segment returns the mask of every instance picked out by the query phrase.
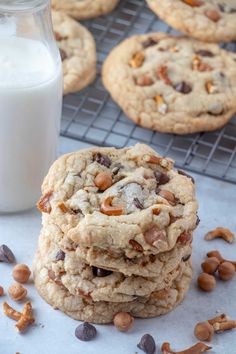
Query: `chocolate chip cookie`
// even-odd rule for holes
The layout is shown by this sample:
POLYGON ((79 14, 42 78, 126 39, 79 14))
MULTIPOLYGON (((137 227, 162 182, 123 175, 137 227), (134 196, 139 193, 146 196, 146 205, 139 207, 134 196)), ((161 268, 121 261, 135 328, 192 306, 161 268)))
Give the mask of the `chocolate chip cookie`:
POLYGON ((42 197, 37 205, 43 214, 43 224, 46 229, 51 223, 60 228, 68 244, 68 248, 78 245, 83 248, 90 247, 109 250, 113 253, 121 252, 129 258, 142 257, 146 255, 155 254, 171 250, 178 243, 191 243, 192 233, 197 223, 197 203, 195 197, 195 188, 191 177, 183 174, 179 171, 173 168, 173 161, 167 158, 163 158, 147 145, 138 144, 132 147, 122 149, 108 148, 92 148, 83 150, 60 157, 52 166, 42 186, 42 197))
POLYGON ((39 240, 39 244, 38 248, 41 255, 41 259, 48 271, 49 278, 64 287, 73 295, 79 295, 83 297, 88 298, 95 302, 99 301, 120 302, 130 302, 135 300, 139 297, 150 297, 152 293, 156 292, 165 288, 171 287, 173 282, 182 275, 187 263, 181 259, 178 265, 172 265, 170 259, 169 270, 168 266, 161 268, 157 277, 146 277, 134 275, 126 276, 118 270, 114 271, 89 265, 81 260, 75 259, 74 252, 67 251, 62 255, 61 251, 55 243, 49 240, 48 235, 42 230, 39 240))
POLYGON ((99 16, 104 15, 112 11, 118 3, 120 1, 118 0, 66 0, 52 0, 52 7, 57 10, 60 10, 68 14, 76 19, 83 20, 93 18, 99 16))
POLYGON ((215 130, 225 125, 236 111, 236 103, 235 99, 236 91, 236 54, 226 51, 215 44, 208 44, 184 37, 177 37, 161 33, 152 33, 143 35, 134 36, 124 41, 112 50, 105 62, 102 71, 104 84, 113 98, 125 112, 127 116, 141 126, 162 132, 182 134, 215 130))
POLYGON ((149 7, 162 19, 175 29, 202 41, 211 42, 228 42, 236 39, 236 4, 235 0, 167 0, 163 1, 153 0, 147 0, 149 7))
POLYGON ((159 316, 167 313, 174 309, 183 299, 188 290, 192 275, 191 264, 187 262, 181 275, 174 280, 170 287, 169 287, 153 292, 150 297, 141 297, 129 302, 124 302, 94 301, 89 297, 84 294, 76 295, 70 293, 67 288, 49 273, 47 266, 45 265, 39 249, 34 260, 34 279, 36 287, 42 297, 55 308, 59 309, 75 319, 97 323, 107 323, 112 322, 115 314, 121 311, 129 312, 132 316, 145 318, 159 316))
POLYGON ((48 243, 53 243, 55 246, 55 252, 50 252, 50 256, 46 255, 53 263, 62 253, 63 266, 69 274, 75 274, 82 262, 93 267, 110 272, 120 272, 126 276, 137 275, 143 277, 162 277, 176 269, 180 263, 188 261, 191 257, 192 249, 191 243, 192 239, 182 237, 172 250, 154 255, 138 255, 138 257, 128 258, 124 252, 115 252, 108 249, 103 249, 92 247, 83 248, 79 245, 72 242, 65 236, 59 227, 53 224, 46 224, 41 233, 42 233, 47 240, 48 243))
POLYGON ((56 39, 60 52, 63 66, 64 86, 64 94, 79 91, 91 83, 94 79, 96 75, 96 47, 94 39, 88 30, 83 26, 63 13, 56 11, 52 11, 53 26, 56 39))

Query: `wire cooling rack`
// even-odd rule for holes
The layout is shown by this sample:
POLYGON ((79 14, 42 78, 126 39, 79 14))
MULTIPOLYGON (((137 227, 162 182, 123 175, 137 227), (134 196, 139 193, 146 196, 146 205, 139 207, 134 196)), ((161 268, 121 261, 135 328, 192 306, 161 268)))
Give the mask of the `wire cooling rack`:
MULTIPOLYGON (((139 127, 129 120, 116 104, 112 100, 102 84, 100 74, 98 74, 96 81, 86 89, 79 93, 67 95, 64 99, 61 135, 100 146, 111 146, 122 147, 131 145, 137 142, 147 143, 163 155, 167 155, 176 161, 176 166, 184 169, 230 182, 236 183, 236 117, 221 130, 210 133, 204 133, 181 136, 167 134, 163 134, 139 127)), ((175 33, 168 25, 158 19, 158 17, 149 10, 144 0, 121 0, 117 9, 107 16, 97 18, 91 21, 85 22, 85 24, 93 34, 97 42, 98 60, 98 73, 100 73, 102 63, 111 49, 127 36, 134 34, 152 31, 163 31, 175 33)), ((236 43, 226 44, 228 50, 236 50, 236 43)))

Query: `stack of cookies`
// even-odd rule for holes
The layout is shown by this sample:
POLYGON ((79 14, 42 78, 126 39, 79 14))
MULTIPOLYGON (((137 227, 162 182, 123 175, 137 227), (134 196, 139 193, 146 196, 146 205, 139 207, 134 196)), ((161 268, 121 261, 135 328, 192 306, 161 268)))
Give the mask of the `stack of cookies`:
POLYGON ((59 309, 76 319, 99 323, 110 323, 117 312, 125 311, 136 317, 152 317, 167 313, 175 307, 183 298, 188 289, 191 279, 191 251, 192 233, 198 222, 194 183, 193 179, 182 171, 173 168, 173 161, 167 158, 163 158, 146 145, 139 144, 133 147, 121 149, 109 148, 92 148, 63 156, 57 160, 51 168, 43 184, 42 191, 43 195, 38 204, 42 214, 43 224, 34 263, 34 275, 36 287, 43 298, 54 307, 59 309))

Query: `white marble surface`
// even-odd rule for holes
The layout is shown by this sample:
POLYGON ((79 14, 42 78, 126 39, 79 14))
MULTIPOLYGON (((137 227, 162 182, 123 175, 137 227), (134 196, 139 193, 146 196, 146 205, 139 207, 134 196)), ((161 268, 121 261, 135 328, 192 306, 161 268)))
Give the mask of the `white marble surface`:
MULTIPOLYGON (((22 354, 125 354, 143 353, 136 346, 141 336, 146 333, 153 334, 159 348, 164 341, 169 341, 175 350, 181 350, 197 342, 193 335, 193 329, 196 322, 205 320, 212 317, 218 312, 225 312, 236 320, 236 278, 228 283, 218 282, 216 290, 212 293, 207 294, 199 291, 196 286, 196 278, 200 270, 200 264, 208 250, 219 249, 228 258, 236 259, 236 244, 230 245, 220 240, 209 242, 202 240, 205 232, 217 226, 222 225, 228 227, 236 233, 236 186, 196 175, 196 181, 198 198, 200 203, 200 213, 201 222, 195 234, 193 255, 194 275, 190 290, 184 302, 174 311, 168 315, 154 319, 146 320, 136 320, 133 328, 130 332, 125 334, 117 332, 113 325, 97 326, 98 336, 94 341, 86 343, 81 342, 75 338, 74 331, 78 323, 58 311, 54 310, 38 296, 32 283, 27 286, 35 311, 36 325, 31 327, 28 332, 23 335, 19 335, 14 328, 14 321, 5 317, 0 309, 0 354, 14 354, 18 352, 22 354)), ((14 252, 18 262, 31 264, 37 243, 37 239, 40 228, 40 216, 37 210, 16 215, 0 216, 0 244, 6 243, 14 252)), ((212 353, 225 354, 236 354, 236 330, 216 336, 212 342, 213 349, 212 353)), ((11 274, 12 266, 0 262, 0 283, 6 290, 12 282, 11 274)), ((60 152, 67 152, 81 147, 80 143, 61 138, 60 152)), ((9 300, 8 295, 0 299, 0 304, 6 300, 17 309, 21 309, 23 304, 16 304, 9 300)))

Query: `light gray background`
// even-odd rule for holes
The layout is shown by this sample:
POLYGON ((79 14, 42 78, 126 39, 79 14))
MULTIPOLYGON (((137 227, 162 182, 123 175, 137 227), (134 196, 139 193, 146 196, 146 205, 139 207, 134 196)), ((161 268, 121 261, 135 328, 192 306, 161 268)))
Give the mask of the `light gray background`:
MULTIPOLYGON (((24 335, 18 334, 14 328, 15 322, 2 314, 2 302, 6 300, 17 309, 21 309, 23 305, 12 302, 6 295, 0 299, 0 354, 14 354, 18 352, 22 354, 124 354, 144 353, 135 347, 141 336, 147 332, 153 335, 159 348, 164 341, 169 341, 174 349, 179 351, 192 345, 197 341, 192 334, 195 323, 214 317, 217 313, 225 312, 236 320, 236 276, 232 281, 224 283, 219 281, 214 292, 207 294, 199 291, 196 286, 196 279, 200 271, 200 264, 208 250, 219 249, 224 256, 236 260, 236 244, 230 245, 220 240, 209 242, 203 241, 203 234, 217 226, 226 226, 236 233, 236 186, 208 178, 195 175, 197 188, 197 193, 200 204, 200 210, 199 214, 201 222, 195 233, 193 255, 194 276, 189 293, 183 303, 174 311, 168 315, 153 319, 145 320, 135 320, 133 329, 127 333, 120 333, 111 325, 96 326, 98 331, 98 336, 94 341, 86 343, 81 342, 74 337, 74 330, 79 323, 59 312, 54 310, 41 299, 35 290, 33 284, 27 285, 29 296, 35 309, 36 325, 31 327, 24 335)), ((0 216, 0 244, 6 243, 14 252, 18 262, 27 264, 31 266, 33 256, 36 248, 40 225, 40 214, 36 209, 26 213, 8 216, 0 216)), ((236 354, 236 330, 215 336, 212 342, 213 349, 212 353, 225 354, 236 354)), ((12 282, 11 274, 13 266, 0 263, 0 283, 6 290, 12 282)), ((86 145, 69 139, 61 138, 60 143, 60 153, 72 151, 86 145)))

